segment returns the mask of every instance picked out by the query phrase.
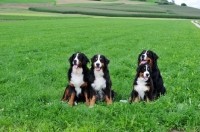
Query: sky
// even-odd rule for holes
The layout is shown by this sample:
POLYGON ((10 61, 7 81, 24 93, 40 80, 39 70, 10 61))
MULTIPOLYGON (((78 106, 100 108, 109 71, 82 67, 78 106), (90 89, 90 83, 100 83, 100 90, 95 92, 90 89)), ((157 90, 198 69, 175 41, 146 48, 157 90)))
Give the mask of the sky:
MULTIPOLYGON (((192 7, 200 9, 200 0, 174 0, 176 5, 182 5, 180 4, 185 3, 188 7, 192 7)), ((172 0, 168 0, 169 2, 172 0)))

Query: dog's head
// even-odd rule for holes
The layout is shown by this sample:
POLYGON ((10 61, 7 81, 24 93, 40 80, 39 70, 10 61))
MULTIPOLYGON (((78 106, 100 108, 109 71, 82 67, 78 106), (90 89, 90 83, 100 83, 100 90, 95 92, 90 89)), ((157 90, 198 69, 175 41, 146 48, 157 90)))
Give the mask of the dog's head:
POLYGON ((149 64, 151 66, 156 66, 157 64, 157 59, 160 58, 156 55, 157 54, 150 50, 143 50, 142 53, 139 54, 138 59, 138 65, 145 64, 149 64))
POLYGON ((74 53, 69 59, 69 60, 71 67, 75 68, 73 69, 81 68, 85 66, 87 66, 87 64, 89 61, 89 60, 85 54, 78 52, 76 53, 74 53))
POLYGON ((138 66, 137 71, 137 77, 145 78, 143 79, 146 81, 148 81, 150 79, 152 71, 151 66, 148 64, 142 64, 138 66))
POLYGON ((110 61, 103 55, 97 54, 98 55, 94 55, 91 60, 92 64, 91 68, 92 66, 92 69, 98 70, 96 71, 100 71, 102 68, 103 70, 106 69, 110 61))

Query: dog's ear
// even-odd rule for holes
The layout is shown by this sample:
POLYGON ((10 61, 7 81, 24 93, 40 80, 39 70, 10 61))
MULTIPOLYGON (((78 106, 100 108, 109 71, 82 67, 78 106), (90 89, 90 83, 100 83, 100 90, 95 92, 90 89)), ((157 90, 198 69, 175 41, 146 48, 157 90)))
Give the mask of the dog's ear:
POLYGON ((110 59, 109 61, 105 56, 105 61, 107 65, 110 63, 110 59))
POLYGON ((138 65, 140 65, 140 57, 142 53, 141 52, 138 56, 138 65))
POLYGON ((69 59, 70 65, 72 63, 73 59, 73 58, 75 54, 73 54, 69 59))
POLYGON ((94 62, 95 56, 97 55, 95 55, 91 58, 91 62, 94 62))
POLYGON ((150 70, 150 77, 152 74, 152 68, 149 64, 149 70, 150 68, 149 72, 150 70))
POLYGON ((95 58, 95 54, 91 59, 91 68, 95 67, 93 65, 93 63, 95 58))
POLYGON ((156 65, 157 63, 157 59, 159 58, 156 53, 152 52, 153 60, 156 65))
POLYGON ((83 54, 83 65, 87 65, 88 62, 89 64, 89 60, 85 54, 83 54))
POLYGON ((137 73, 139 73, 141 65, 139 65, 136 70, 137 73))
POLYGON ((140 58, 142 54, 143 54, 145 50, 143 50, 138 56, 138 65, 140 65, 140 58))
POLYGON ((137 69, 136 70, 136 77, 140 76, 139 75, 140 69, 141 69, 141 65, 138 65, 137 69))

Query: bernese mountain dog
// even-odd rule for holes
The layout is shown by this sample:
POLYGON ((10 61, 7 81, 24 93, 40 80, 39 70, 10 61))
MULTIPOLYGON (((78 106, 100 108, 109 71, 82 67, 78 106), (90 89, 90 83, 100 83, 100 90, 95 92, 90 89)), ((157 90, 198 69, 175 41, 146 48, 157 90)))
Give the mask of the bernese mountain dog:
POLYGON ((134 102, 139 102, 141 100, 145 100, 147 102, 152 101, 153 97, 153 91, 154 87, 153 86, 153 82, 151 77, 152 73, 151 66, 147 64, 142 64, 140 65, 139 65, 137 69, 137 73, 133 83, 133 89, 131 93, 131 98, 130 96, 129 100, 131 103, 134 99, 134 102))
POLYGON ((92 108, 97 100, 102 101, 106 101, 107 104, 112 104, 113 100, 114 93, 116 93, 112 90, 111 89, 112 83, 110 77, 109 71, 108 69, 108 65, 110 61, 103 55, 97 54, 98 55, 94 55, 91 59, 91 67, 89 75, 90 93, 90 105, 92 108))
POLYGON ((149 50, 144 50, 139 54, 138 59, 138 65, 145 64, 146 64, 146 63, 150 65, 152 69, 152 77, 151 75, 153 82, 154 87, 153 94, 155 99, 157 99, 160 95, 164 95, 166 91, 166 88, 164 86, 162 77, 159 69, 157 63, 157 59, 159 58, 153 51, 149 50))
POLYGON ((86 102, 87 105, 89 105, 89 96, 88 81, 88 77, 89 69, 87 66, 87 62, 88 64, 89 60, 85 54, 78 52, 76 53, 75 53, 69 58, 70 66, 69 70, 68 71, 68 79, 69 83, 66 87, 66 88, 64 92, 62 100, 63 102, 67 100, 70 106, 75 105, 79 102, 86 102))

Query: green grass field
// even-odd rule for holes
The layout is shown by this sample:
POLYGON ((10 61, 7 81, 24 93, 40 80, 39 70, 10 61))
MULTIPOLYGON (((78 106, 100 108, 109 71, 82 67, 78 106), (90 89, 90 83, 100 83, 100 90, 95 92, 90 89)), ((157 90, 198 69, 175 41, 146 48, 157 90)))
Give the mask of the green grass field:
MULTIPOLYGON (((106 131, 111 132, 170 132, 173 130, 188 132, 200 132, 200 122, 199 118, 200 112, 200 89, 199 74, 200 70, 199 55, 200 29, 190 22, 190 20, 176 19, 163 19, 159 18, 155 19, 143 18, 117 17, 106 17, 71 15, 52 13, 45 13, 33 12, 26 9, 22 9, 0 8, 0 15, 0 101, 0 131, 5 132, 43 131, 72 132, 102 132, 106 131), (88 108, 85 104, 81 103, 71 108, 67 103, 62 103, 61 99, 67 83, 67 71, 69 67, 68 59, 73 53, 78 51, 85 53, 90 58, 96 53, 104 54, 110 61, 109 67, 114 90, 118 93, 112 105, 107 106, 105 102, 99 102, 92 108, 88 108), (167 94, 155 101, 150 103, 141 102, 136 104, 122 103, 118 101, 128 99, 132 89, 132 85, 136 72, 138 54, 144 49, 151 49, 159 55, 158 64, 167 89, 167 94)), ((92 8, 95 6, 100 10, 106 10, 109 5, 90 5, 83 5, 92 8)), ((165 8, 146 8, 142 11, 159 11, 161 15, 165 8)), ((130 10, 129 6, 119 5, 121 10, 126 8, 130 10)), ((4 0, 0 2, 8 3, 13 1, 4 0)), ((51 0, 42 0, 39 2, 51 2, 51 0)), ((182 13, 179 8, 174 8, 177 12, 182 13)), ((190 16, 192 10, 188 10, 187 15, 190 16)), ((20 0, 20 4, 28 1, 20 0)), ((111 8, 116 12, 116 6, 111 8)), ((167 6, 163 6, 171 13, 167 6)), ((192 14, 198 14, 196 11, 192 14)), ((66 4, 62 8, 66 8, 66 4)), ((80 8, 84 8, 82 4, 80 8)), ((31 0, 36 2, 38 0, 31 0)))
POLYGON ((200 93, 199 72, 200 71, 198 59, 199 55, 200 30, 188 20, 145 19, 85 17, 32 17, 24 16, 17 17, 5 16, 0 19, 0 76, 0 96, 1 100, 0 105, 0 131, 67 131, 92 132, 101 131, 120 132, 125 131, 129 132, 136 131, 144 131, 167 132, 173 130, 181 130, 191 132, 195 132, 200 131, 200 119, 199 121, 200 107, 199 97, 200 93), (84 104, 81 103, 74 107, 69 107, 67 103, 62 103, 61 100, 67 81, 67 71, 69 67, 68 59, 73 53, 78 51, 83 52, 90 58, 95 54, 100 53, 106 55, 110 60, 109 68, 113 84, 113 88, 118 94, 114 102, 111 106, 106 106, 105 102, 97 102, 94 108, 89 108, 84 104), (167 90, 167 94, 154 102, 132 104, 120 103, 119 100, 128 98, 132 89, 132 83, 136 72, 137 62, 137 55, 144 49, 150 49, 156 52, 159 57, 158 64, 162 74, 167 90))

